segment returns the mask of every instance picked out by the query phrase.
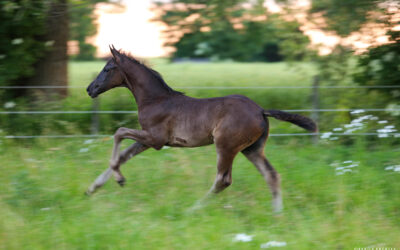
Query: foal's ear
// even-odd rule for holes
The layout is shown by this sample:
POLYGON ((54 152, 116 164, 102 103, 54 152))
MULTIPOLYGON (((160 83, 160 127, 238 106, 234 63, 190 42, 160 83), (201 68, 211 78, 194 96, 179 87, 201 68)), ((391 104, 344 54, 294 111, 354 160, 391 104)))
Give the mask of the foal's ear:
POLYGON ((120 52, 119 51, 115 49, 114 45, 109 45, 110 50, 114 59, 117 64, 120 64, 122 61, 123 60, 120 52))

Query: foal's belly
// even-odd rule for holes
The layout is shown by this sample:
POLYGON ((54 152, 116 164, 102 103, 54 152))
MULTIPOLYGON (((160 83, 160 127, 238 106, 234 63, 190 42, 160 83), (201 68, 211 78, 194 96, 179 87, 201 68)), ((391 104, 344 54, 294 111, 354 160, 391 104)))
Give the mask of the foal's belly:
POLYGON ((166 145, 176 147, 197 147, 212 144, 213 142, 213 138, 210 132, 210 134, 199 133, 199 131, 196 132, 198 133, 194 132, 193 134, 180 133, 175 133, 169 137, 169 139, 166 145))

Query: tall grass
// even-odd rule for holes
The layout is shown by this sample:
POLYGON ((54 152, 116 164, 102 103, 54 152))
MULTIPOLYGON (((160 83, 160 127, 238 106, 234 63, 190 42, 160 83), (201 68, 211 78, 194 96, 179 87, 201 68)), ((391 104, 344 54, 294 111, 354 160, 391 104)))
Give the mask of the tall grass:
POLYGON ((112 179, 94 197, 86 197, 83 193, 89 184, 106 168, 113 141, 107 138, 102 140, 87 141, 75 139, 61 140, 41 140, 30 146, 22 146, 16 142, 5 141, 0 145, 2 169, 0 173, 0 248, 5 249, 206 249, 258 249, 262 243, 270 241, 287 242, 287 249, 348 249, 373 246, 400 247, 400 195, 399 173, 385 170, 386 166, 400 161, 399 149, 376 145, 371 152, 361 148, 324 144, 316 146, 294 141, 286 145, 280 145, 277 138, 271 138, 266 148, 266 153, 281 175, 285 207, 284 212, 278 216, 271 213, 269 190, 256 169, 241 154, 235 159, 233 170, 233 185, 207 203, 199 210, 190 213, 189 208, 208 191, 216 174, 214 146, 191 149, 170 148, 159 151, 149 150, 139 155, 123 166, 122 170, 128 181, 126 187, 120 188, 112 179), (350 160, 360 162, 354 171, 340 176, 331 164, 350 160), (239 233, 254 235, 252 242, 233 242, 234 236, 239 233))
MULTIPOLYGON (((396 138, 367 140, 359 139, 348 141, 322 141, 317 145, 312 145, 310 138, 303 137, 286 139, 272 136, 267 144, 266 155, 281 175, 285 209, 279 216, 271 213, 270 194, 266 184, 255 168, 240 154, 235 160, 233 170, 233 185, 204 205, 201 209, 192 212, 188 209, 209 190, 216 173, 216 156, 214 146, 189 149, 168 148, 158 151, 150 149, 132 159, 122 169, 128 184, 122 189, 111 179, 95 196, 87 197, 83 194, 87 187, 107 166, 113 142, 111 138, 93 140, 75 139, 44 139, 24 141, 0 139, 0 249, 259 249, 262 243, 273 241, 287 242, 286 249, 350 249, 362 247, 400 247, 400 173, 386 167, 400 164, 400 149, 396 138), (254 236, 251 242, 234 242, 235 235, 241 233, 254 236), (351 171, 340 174, 340 167, 349 161, 357 162, 351 171)), ((308 64, 300 72, 281 64, 241 64, 237 63, 209 64, 167 64, 161 60, 154 64, 172 87, 192 86, 293 85, 310 83, 313 70, 308 64)), ((55 123, 60 131, 72 134, 88 131, 90 117, 83 115, 60 116, 42 116, 17 118, 28 127, 30 119, 47 125, 41 128, 43 133, 54 133, 55 123)), ((267 108, 304 108, 308 103, 309 92, 269 92, 255 91, 243 92, 267 108)), ((70 81, 74 87, 88 84, 104 62, 72 63, 70 67, 70 81)), ((101 97, 102 110, 135 109, 131 95, 125 89, 116 89, 101 97)), ((66 101, 47 104, 49 109, 78 110, 90 110, 92 104, 84 89, 73 89, 66 101)), ((135 127, 135 118, 111 116, 102 118, 102 131, 109 132, 121 125, 135 127)), ((186 90, 187 94, 200 97, 227 94, 231 92, 186 90)), ((288 130, 284 122, 272 122, 271 133, 278 133, 288 130)), ((333 124, 319 124, 332 129, 333 124)), ((133 142, 125 141, 124 148, 133 142)), ((290 131, 300 130, 289 127, 290 131)))

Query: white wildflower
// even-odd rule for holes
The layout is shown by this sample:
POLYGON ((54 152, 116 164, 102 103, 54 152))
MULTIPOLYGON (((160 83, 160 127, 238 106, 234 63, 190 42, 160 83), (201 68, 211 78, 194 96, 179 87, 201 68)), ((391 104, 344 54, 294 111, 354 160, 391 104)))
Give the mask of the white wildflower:
POLYGON ((326 132, 321 135, 321 139, 327 139, 334 133, 330 132, 326 132))
POLYGON ((352 172, 353 171, 352 168, 357 167, 359 164, 359 162, 355 162, 351 160, 346 160, 348 161, 344 161, 341 163, 334 163, 330 164, 330 166, 335 167, 336 175, 342 175, 348 172, 352 172))
POLYGON ((5 59, 6 57, 6 55, 2 54, 0 54, 0 59, 5 59))
POLYGON ((377 124, 385 124, 389 122, 386 120, 382 120, 377 122, 379 123, 377 124))
POLYGON ((279 247, 283 247, 287 245, 287 243, 286 242, 270 241, 266 243, 260 245, 261 248, 279 247))
POLYGON ((21 38, 15 38, 17 39, 13 39, 11 42, 11 44, 16 45, 22 44, 24 40, 21 38))
POLYGON ((92 139, 87 139, 89 140, 85 140, 84 143, 85 144, 90 144, 94 142, 94 140, 92 139))
POLYGON ((54 45, 55 41, 53 40, 48 40, 50 41, 46 41, 45 44, 46 47, 50 47, 54 45))
POLYGON ((361 109, 357 109, 350 112, 352 114, 357 114, 365 112, 365 110, 361 109))
POLYGON ((249 235, 242 233, 238 234, 236 234, 234 240, 232 241, 237 242, 248 242, 252 241, 253 236, 254 237, 253 235, 249 235))
POLYGON ((388 170, 393 170, 395 172, 400 172, 400 165, 394 165, 390 166, 385 167, 385 169, 383 170, 390 171, 388 170))
POLYGON ((8 102, 7 101, 4 105, 4 109, 5 108, 7 109, 12 108, 16 106, 16 103, 11 101, 8 102))
POLYGON ((397 131, 396 129, 389 129, 383 128, 385 129, 378 129, 377 132, 380 133, 391 133, 397 131))
POLYGON ((81 148, 79 151, 79 153, 84 153, 89 151, 89 148, 81 148))
POLYGON ((333 131, 343 131, 343 128, 334 128, 333 131))

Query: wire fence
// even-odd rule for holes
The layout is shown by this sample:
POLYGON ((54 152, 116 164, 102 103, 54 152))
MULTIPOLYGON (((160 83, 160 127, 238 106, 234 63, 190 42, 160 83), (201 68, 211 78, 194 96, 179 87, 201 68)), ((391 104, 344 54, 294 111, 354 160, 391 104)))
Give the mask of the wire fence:
MULTIPOLYGON (((318 84, 310 86, 189 86, 175 87, 178 89, 199 89, 203 90, 222 89, 250 89, 311 89, 315 90, 322 89, 400 89, 400 86, 393 85, 381 86, 320 86, 318 84)), ((111 111, 101 110, 95 110, 85 111, 75 110, 63 111, 57 110, 45 111, 41 110, 37 111, 24 110, 20 111, 14 111, 0 111, 0 115, 10 115, 27 114, 31 115, 50 114, 90 114, 94 115, 103 114, 138 114, 138 110, 115 110, 111 111)), ((307 112, 315 114, 314 118, 318 113, 327 112, 349 112, 353 113, 374 112, 400 112, 400 108, 384 108, 340 109, 323 109, 314 107, 313 109, 287 109, 282 111, 291 112, 307 112)), ((12 135, 0 136, 0 138, 9 139, 23 139, 46 138, 101 138, 110 137, 113 135, 91 134, 79 134, 77 135, 12 135)), ((284 133, 270 134, 271 137, 287 137, 312 136, 316 137, 328 134, 331 136, 381 136, 383 133, 342 133, 323 132, 319 133, 284 133)), ((37 85, 35 86, 0 86, 0 89, 80 89, 87 88, 84 86, 59 86, 37 85)), ((385 133, 388 135, 393 135, 396 137, 400 137, 398 133, 385 133)), ((95 129, 94 131, 99 131, 95 129)))
MULTIPOLYGON (((204 90, 221 89, 311 89, 316 88, 313 86, 177 86, 173 88, 180 89, 200 89, 204 90)), ((59 86, 39 85, 34 86, 0 86, 0 89, 67 89, 80 89, 87 88, 87 86, 59 86)), ((318 86, 317 89, 400 89, 400 86, 395 85, 391 85, 381 86, 375 85, 377 86, 318 86)))
MULTIPOLYGON (((330 138, 333 136, 376 136, 389 137, 389 136, 400 137, 400 133, 338 133, 325 132, 321 133, 272 133, 268 135, 271 137, 289 137, 296 136, 294 137, 309 136, 323 136, 329 134, 330 138), (383 134, 388 135, 386 136, 382 136, 383 134)), ((68 138, 102 138, 113 137, 113 135, 91 134, 82 134, 78 135, 9 135, 1 137, 7 139, 24 139, 45 138, 61 138, 59 139, 68 138)))
MULTIPOLYGON (((0 114, 138 114, 138 111, 134 110, 134 111, 121 110, 111 111, 93 110, 91 111, 0 111, 0 114)), ((380 109, 376 108, 374 109, 295 109, 281 110, 287 112, 396 112, 400 111, 400 109, 394 108, 380 109)))

